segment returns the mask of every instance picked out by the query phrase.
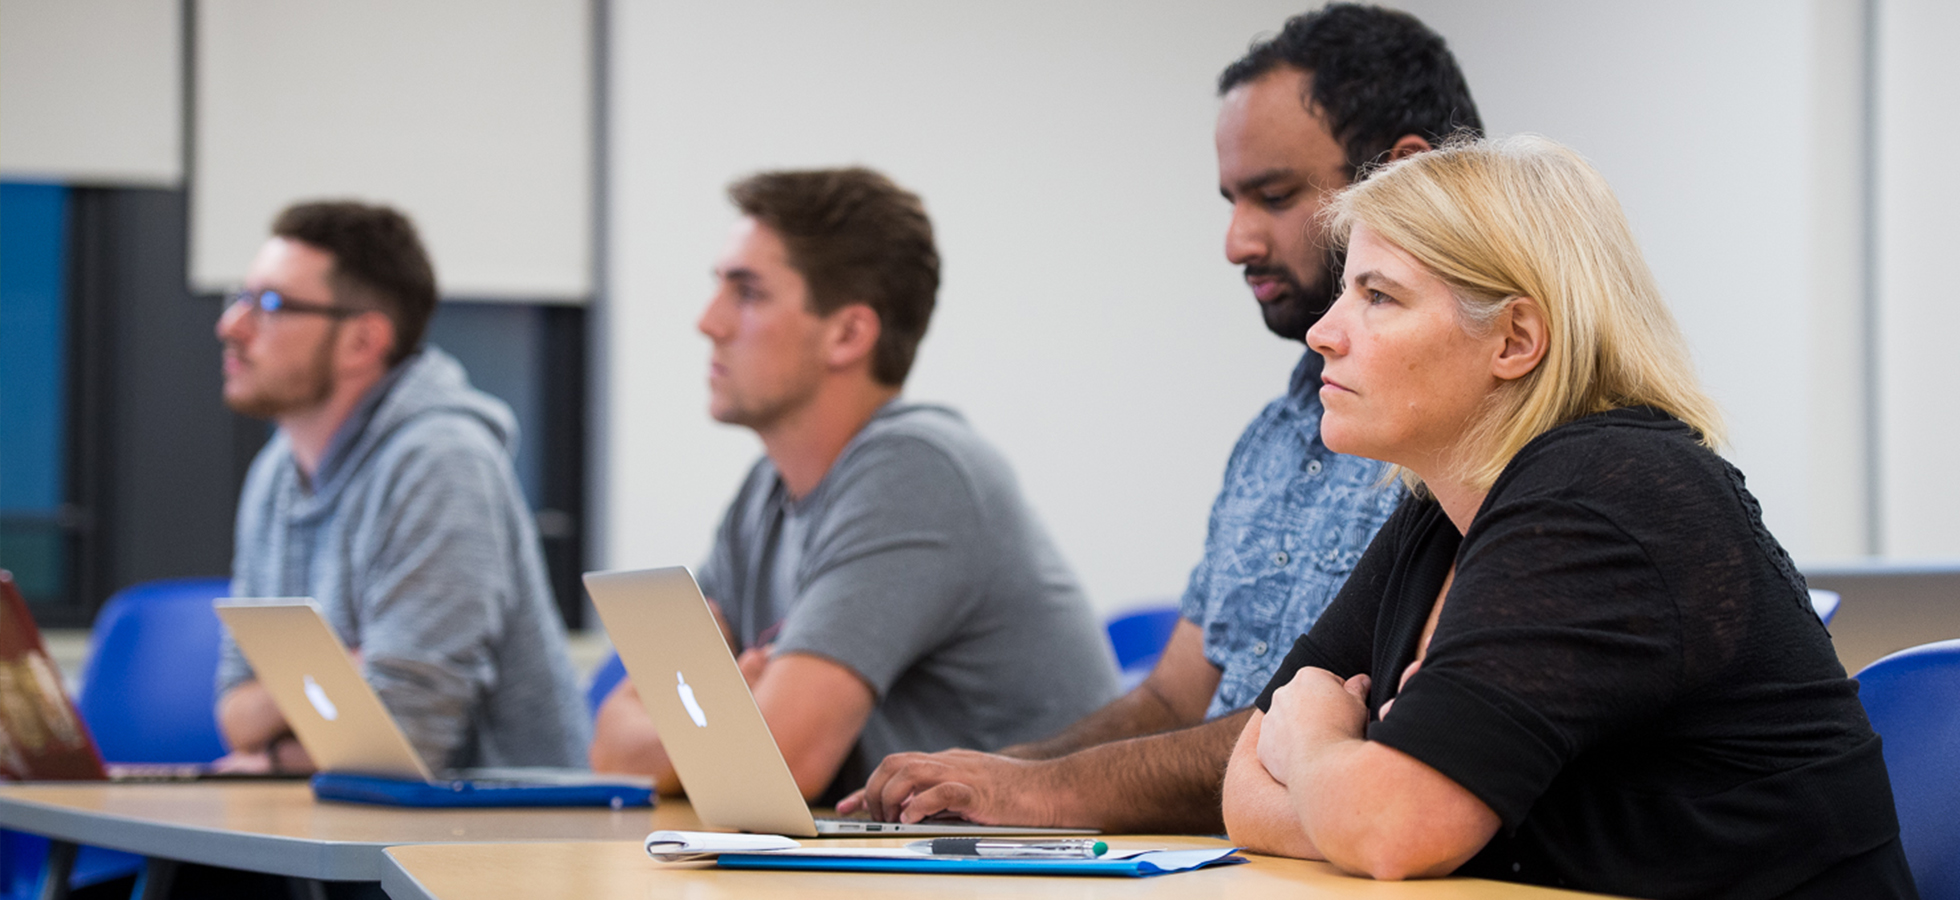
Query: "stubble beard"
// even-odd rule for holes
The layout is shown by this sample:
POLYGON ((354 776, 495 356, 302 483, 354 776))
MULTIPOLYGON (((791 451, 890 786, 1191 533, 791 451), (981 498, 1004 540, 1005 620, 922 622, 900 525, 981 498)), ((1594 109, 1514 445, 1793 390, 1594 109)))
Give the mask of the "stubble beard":
POLYGON ((1248 276, 1256 274, 1278 278, 1286 286, 1283 295, 1273 301, 1260 304, 1263 320, 1271 333, 1288 340, 1304 342, 1308 331, 1328 310, 1337 298, 1342 258, 1337 251, 1330 249, 1318 254, 1316 277, 1310 285, 1304 282, 1289 266, 1246 266, 1248 276))
POLYGON ((820 371, 808 372, 786 390, 769 397, 748 396, 724 386, 721 397, 710 397, 710 416, 720 423, 749 428, 759 433, 767 432, 808 404, 815 395, 821 375, 820 371))
POLYGON ((311 364, 290 378, 271 385, 262 385, 258 390, 242 396, 235 396, 227 390, 224 397, 226 405, 236 413, 261 420, 272 420, 291 412, 318 407, 331 396, 337 384, 332 363, 332 353, 340 323, 335 322, 312 355, 311 364))

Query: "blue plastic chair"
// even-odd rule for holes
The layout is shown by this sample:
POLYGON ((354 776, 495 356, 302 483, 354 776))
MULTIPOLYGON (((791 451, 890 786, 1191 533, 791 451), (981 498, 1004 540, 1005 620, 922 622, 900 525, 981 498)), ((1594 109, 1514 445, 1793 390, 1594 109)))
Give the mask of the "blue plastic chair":
POLYGON ((212 600, 230 595, 229 581, 215 578, 185 578, 147 582, 119 591, 99 612, 91 633, 89 660, 81 678, 77 705, 106 761, 121 763, 201 763, 215 760, 226 752, 215 721, 215 676, 223 627, 212 609, 212 600))
POLYGON ((1810 589, 1808 593, 1814 611, 1822 623, 1828 626, 1832 620, 1841 603, 1841 596, 1834 591, 1815 589, 1810 589))
POLYGON ((1121 672, 1124 689, 1128 690, 1141 682, 1155 666, 1170 638, 1180 617, 1175 606, 1167 605, 1140 609, 1111 619, 1105 626, 1121 672))
POLYGON ((599 707, 626 675, 624 663, 615 651, 594 673, 586 693, 586 699, 589 716, 596 717, 599 707))
POLYGON ((1902 843, 1922 900, 1960 900, 1960 818, 1953 811, 1960 808, 1960 640, 1948 640, 1909 648, 1882 658, 1859 672, 1860 694, 1872 725, 1881 737, 1900 822, 1902 843))
MULTIPOLYGON (((213 599, 229 595, 229 581, 217 578, 186 578, 147 582, 119 591, 98 613, 90 637, 89 661, 79 681, 77 707, 106 761, 114 763, 202 763, 218 759, 225 751, 214 718, 214 683, 222 626, 210 606, 213 599)), ((0 831, 0 898, 37 897, 49 844, 45 837, 0 831)), ((138 873, 143 869, 142 857, 84 845, 75 858, 70 878, 71 890, 138 873)))
MULTIPOLYGON (((50 847, 50 839, 37 835, 0 830, 0 898, 7 900, 33 900, 44 895, 43 880, 50 847)), ((120 878, 141 875, 145 867, 145 857, 118 851, 84 845, 77 849, 70 872, 69 887, 72 891, 120 878)))

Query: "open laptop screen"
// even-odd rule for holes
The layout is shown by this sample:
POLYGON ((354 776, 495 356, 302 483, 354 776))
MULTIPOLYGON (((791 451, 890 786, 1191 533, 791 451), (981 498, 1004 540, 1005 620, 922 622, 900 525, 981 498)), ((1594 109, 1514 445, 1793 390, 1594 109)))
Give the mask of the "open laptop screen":
POLYGON ((62 685, 60 675, 51 660, 29 610, 10 573, 0 569, 0 777, 15 780, 101 780, 107 777, 99 753, 62 685))

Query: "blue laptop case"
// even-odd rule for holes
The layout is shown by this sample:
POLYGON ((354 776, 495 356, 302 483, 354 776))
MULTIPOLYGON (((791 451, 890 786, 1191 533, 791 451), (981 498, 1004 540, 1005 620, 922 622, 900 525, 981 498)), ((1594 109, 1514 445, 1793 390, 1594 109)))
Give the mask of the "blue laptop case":
POLYGON ((920 855, 915 857, 875 856, 847 856, 848 850, 839 850, 834 856, 790 853, 721 853, 716 860, 720 868, 741 869, 944 874, 1147 877, 1201 868, 1250 862, 1247 858, 1235 855, 1238 848, 1148 852, 1117 859, 1041 859, 920 855))
POLYGON ((489 780, 441 780, 433 782, 348 773, 316 773, 310 782, 317 799, 396 806, 435 808, 481 807, 650 807, 655 803, 652 789, 628 783, 597 781, 582 783, 531 783, 489 780))

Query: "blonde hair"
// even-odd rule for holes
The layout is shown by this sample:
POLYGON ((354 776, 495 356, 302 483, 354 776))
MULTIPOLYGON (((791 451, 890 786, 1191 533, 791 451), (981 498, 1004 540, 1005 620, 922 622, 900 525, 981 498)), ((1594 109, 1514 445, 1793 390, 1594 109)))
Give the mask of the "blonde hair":
MULTIPOLYGON (((1484 333, 1514 299, 1530 296, 1544 309, 1548 333, 1546 354, 1532 372, 1495 390, 1457 447, 1455 476, 1476 489, 1487 490, 1516 453, 1535 437, 1559 425, 1614 408, 1648 405, 1666 411, 1698 432, 1701 443, 1713 449, 1723 440, 1719 409, 1697 382, 1684 338, 1661 297, 1618 202, 1602 176, 1576 152, 1538 135, 1454 141, 1383 167, 1329 202, 1330 234, 1343 243, 1357 224, 1406 252, 1452 288, 1466 331, 1484 333)), ((1415 489, 1421 485, 1412 472, 1400 474, 1415 489)))

